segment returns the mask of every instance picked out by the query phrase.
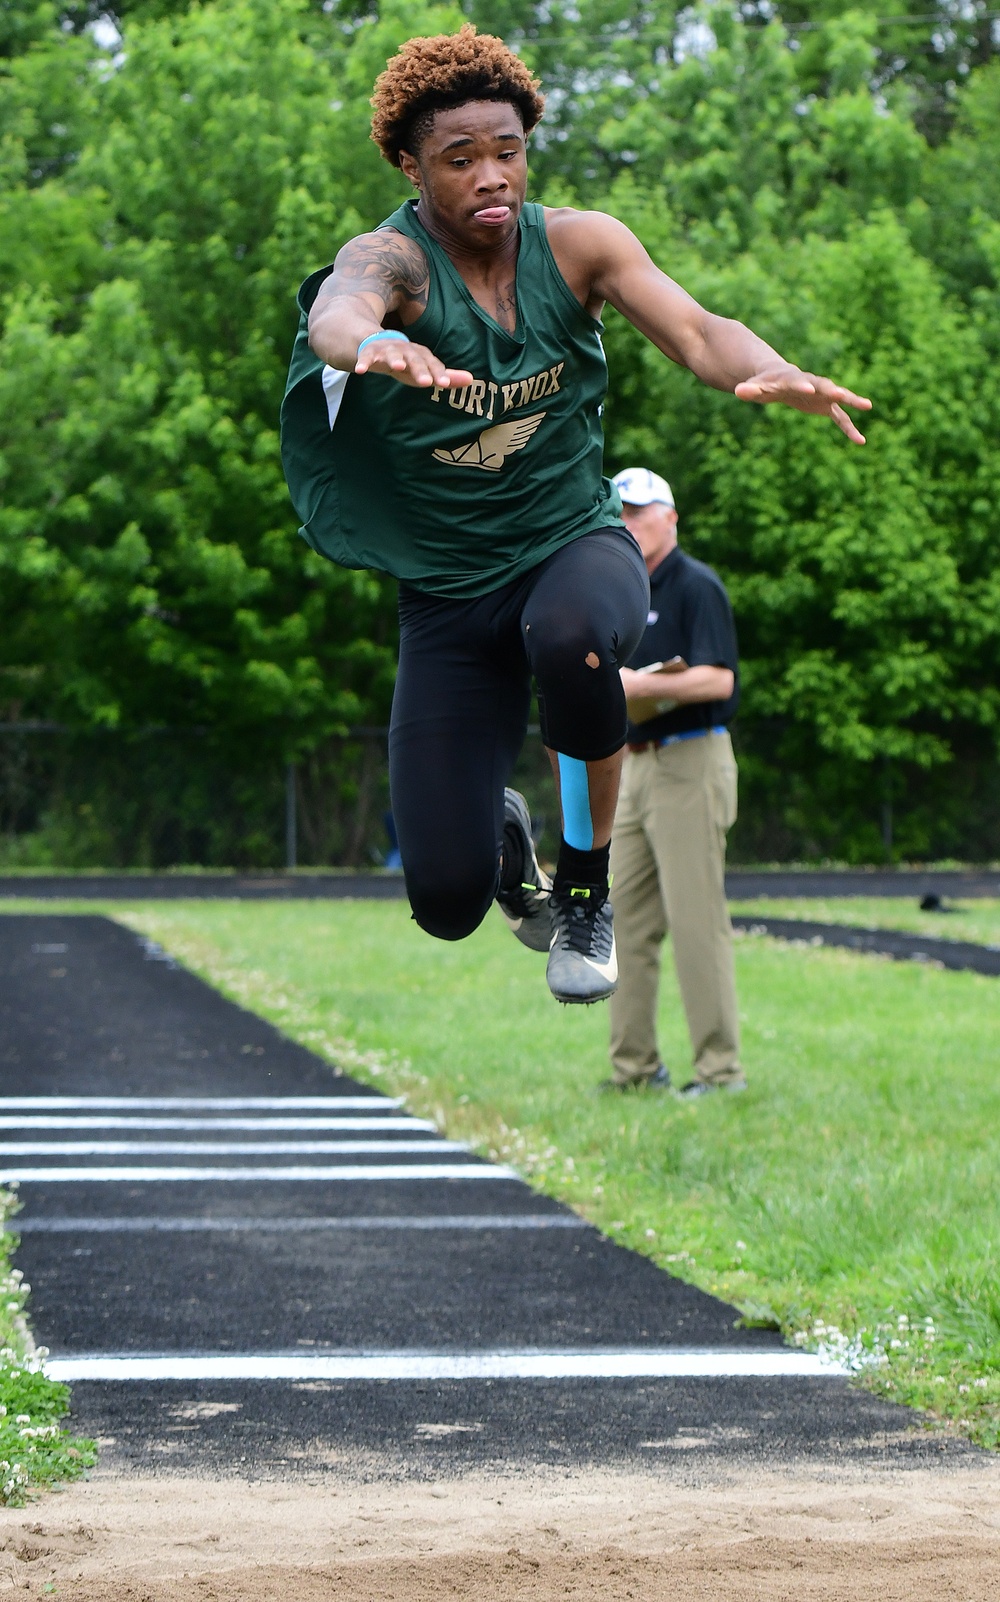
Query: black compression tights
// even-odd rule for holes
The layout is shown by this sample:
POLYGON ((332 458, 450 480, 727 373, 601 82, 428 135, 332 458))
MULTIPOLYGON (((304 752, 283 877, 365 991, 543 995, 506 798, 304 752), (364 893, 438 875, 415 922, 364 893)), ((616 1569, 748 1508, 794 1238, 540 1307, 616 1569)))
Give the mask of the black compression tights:
POLYGON ((503 822, 503 794, 526 733, 532 676, 536 684, 544 743, 567 756, 591 762, 612 755, 625 743, 626 709, 618 668, 637 647, 647 621, 649 593, 646 569, 635 542, 619 530, 604 530, 578 538, 523 576, 481 598, 454 600, 400 586, 400 659, 390 727, 390 777, 392 805, 410 903, 417 922, 434 937, 452 940, 465 938, 482 922, 496 891, 503 822))

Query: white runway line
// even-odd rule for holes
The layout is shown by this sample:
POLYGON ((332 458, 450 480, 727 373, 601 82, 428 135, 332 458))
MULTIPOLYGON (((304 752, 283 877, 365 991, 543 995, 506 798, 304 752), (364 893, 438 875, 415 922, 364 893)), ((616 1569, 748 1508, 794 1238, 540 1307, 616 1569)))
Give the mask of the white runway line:
POLYGON ((543 1214, 388 1216, 256 1218, 176 1218, 126 1217, 17 1219, 17 1233, 117 1233, 172 1232, 185 1233, 218 1232, 279 1233, 330 1231, 461 1230, 505 1230, 588 1229, 592 1227, 586 1220, 570 1213, 543 1214))
POLYGON ((297 1111, 308 1110, 327 1111, 393 1108, 403 1105, 404 1097, 369 1096, 287 1097, 170 1097, 72 1096, 0 1097, 0 1109, 19 1110, 140 1110, 268 1111, 297 1111))
POLYGON ((342 1381, 528 1379, 626 1379, 835 1378, 847 1371, 812 1354, 785 1350, 745 1351, 718 1349, 614 1350, 610 1351, 523 1351, 463 1353, 417 1353, 397 1352, 338 1355, 174 1355, 148 1356, 88 1355, 47 1359, 43 1367, 51 1378, 66 1382, 95 1381, 309 1380, 326 1379, 342 1381))
POLYGON ((444 1180, 520 1180, 514 1170, 477 1163, 461 1164, 414 1163, 410 1165, 362 1165, 320 1166, 308 1165, 261 1167, 155 1166, 131 1166, 101 1167, 96 1166, 0 1168, 0 1183, 133 1182, 272 1181, 372 1182, 444 1180))
POLYGON ((310 1117, 162 1117, 96 1116, 88 1115, 51 1116, 45 1115, 0 1116, 0 1129, 68 1130, 73 1129, 283 1131, 373 1130, 436 1130, 433 1122, 406 1116, 367 1117, 363 1116, 341 1117, 314 1116, 310 1117))
POLYGON ((324 1155, 362 1153, 404 1153, 457 1152, 469 1150, 464 1143, 447 1141, 439 1138, 415 1140, 376 1140, 363 1138, 354 1140, 214 1141, 164 1141, 88 1140, 49 1142, 18 1142, 0 1141, 0 1157, 159 1155, 324 1155))

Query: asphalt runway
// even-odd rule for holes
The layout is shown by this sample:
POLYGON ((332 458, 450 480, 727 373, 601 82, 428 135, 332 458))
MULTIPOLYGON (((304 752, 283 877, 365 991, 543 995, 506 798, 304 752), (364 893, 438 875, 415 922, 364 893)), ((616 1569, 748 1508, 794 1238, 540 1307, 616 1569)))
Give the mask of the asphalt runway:
MULTIPOLYGON (((307 870, 298 872, 192 873, 177 872, 0 874, 0 899, 105 899, 110 900, 207 899, 289 900, 308 899, 406 899, 402 873, 307 870)), ((958 899, 1000 898, 1000 872, 985 869, 947 870, 896 869, 780 869, 751 870, 731 868, 725 878, 729 899, 754 899, 767 896, 796 898, 867 897, 920 899, 928 893, 958 899)))
POLYGON ((897 961, 929 962, 954 971, 971 971, 994 977, 1000 976, 1000 947, 917 934, 818 922, 805 919, 788 919, 750 914, 732 916, 733 927, 745 932, 765 934, 777 939, 849 949, 866 954, 887 956, 897 961))
POLYGON ((73 1383, 74 1427, 101 1440, 106 1470, 256 1476, 342 1472, 401 1478, 500 1465, 644 1463, 682 1449, 690 1463, 734 1457, 744 1464, 803 1459, 914 1467, 976 1458, 969 1446, 925 1427, 915 1414, 874 1399, 767 1330, 739 1328, 736 1311, 605 1239, 573 1214, 409 1115, 399 1103, 349 1079, 173 963, 159 948, 101 916, 0 916, 0 1179, 21 1185, 19 1266, 32 1286, 31 1323, 55 1373, 73 1383))

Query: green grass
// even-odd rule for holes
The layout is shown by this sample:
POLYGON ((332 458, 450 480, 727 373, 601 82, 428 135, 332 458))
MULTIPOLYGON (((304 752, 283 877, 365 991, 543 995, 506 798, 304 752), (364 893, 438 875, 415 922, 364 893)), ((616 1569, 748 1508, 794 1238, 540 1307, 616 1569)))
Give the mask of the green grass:
POLYGON ((96 1451, 92 1441, 70 1436, 59 1423, 69 1408, 69 1388, 46 1377, 39 1366, 46 1351, 33 1345, 25 1313, 30 1288, 10 1262, 17 1238, 5 1226, 18 1205, 16 1198, 10 1191, 0 1191, 0 1505, 21 1506, 33 1490, 78 1477, 95 1461, 96 1451))
POLYGON ((923 913, 916 898, 851 897, 847 898, 795 898, 763 897, 758 899, 733 901, 730 910, 735 914, 767 916, 852 925, 865 928, 898 930, 946 939, 1000 945, 1000 899, 947 900, 947 906, 955 909, 946 913, 923 913))
MULTIPOLYGON (((688 1105, 670 1097, 601 1095, 607 1023, 604 1009, 559 1009, 544 989, 544 961, 519 947, 494 917, 468 942, 448 946, 423 937, 401 903, 341 902, 269 904, 214 901, 75 908, 106 911, 158 940, 227 993, 356 1076, 406 1095, 414 1110, 434 1116, 443 1130, 517 1166, 535 1186, 566 1201, 614 1236, 691 1281, 736 1303, 750 1322, 774 1322, 795 1339, 836 1345, 845 1339, 882 1362, 863 1369, 863 1383, 952 1420, 985 1445, 1000 1445, 1000 1097, 997 1057, 1000 986, 994 979, 759 939, 736 942, 749 1092, 688 1105)), ((677 1078, 685 1077, 688 1048, 670 963, 665 965, 661 1043, 677 1078)))

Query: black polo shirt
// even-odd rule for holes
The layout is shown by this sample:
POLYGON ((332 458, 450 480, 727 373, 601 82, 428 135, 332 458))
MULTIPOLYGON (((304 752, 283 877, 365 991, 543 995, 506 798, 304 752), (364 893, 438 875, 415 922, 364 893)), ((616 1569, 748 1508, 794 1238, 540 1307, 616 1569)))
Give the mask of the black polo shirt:
MULTIPOLYGON (((727 701, 687 704, 638 724, 629 723, 628 740, 636 742, 730 723, 736 712, 739 699, 738 656, 734 618, 726 589, 715 571, 676 546, 650 576, 651 601, 647 627, 637 650, 626 665, 636 670, 680 655, 690 666, 710 665, 730 668, 736 676, 733 695, 727 701)), ((669 696, 669 678, 665 679, 665 696, 669 696)))

